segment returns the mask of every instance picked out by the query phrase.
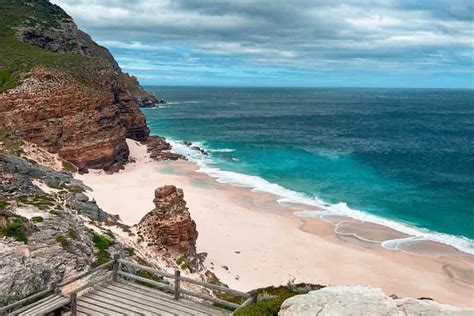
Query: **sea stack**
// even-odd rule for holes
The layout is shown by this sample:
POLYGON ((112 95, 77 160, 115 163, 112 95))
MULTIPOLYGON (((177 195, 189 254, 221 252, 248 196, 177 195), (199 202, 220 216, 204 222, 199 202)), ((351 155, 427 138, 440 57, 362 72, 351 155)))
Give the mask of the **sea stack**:
POLYGON ((196 223, 192 220, 184 199, 183 190, 171 185, 166 185, 155 190, 155 196, 154 200, 155 208, 143 217, 138 226, 139 234, 143 237, 145 242, 156 251, 166 250, 175 256, 195 257, 196 253, 196 248, 195 246, 198 235, 196 228, 196 223))

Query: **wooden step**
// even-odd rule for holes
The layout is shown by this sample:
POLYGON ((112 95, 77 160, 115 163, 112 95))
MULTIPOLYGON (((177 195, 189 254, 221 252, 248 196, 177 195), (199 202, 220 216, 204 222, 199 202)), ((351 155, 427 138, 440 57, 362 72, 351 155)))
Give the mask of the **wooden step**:
POLYGON ((45 298, 35 303, 18 310, 11 315, 27 316, 32 315, 44 315, 51 312, 56 310, 68 304, 70 300, 66 297, 57 294, 45 298))

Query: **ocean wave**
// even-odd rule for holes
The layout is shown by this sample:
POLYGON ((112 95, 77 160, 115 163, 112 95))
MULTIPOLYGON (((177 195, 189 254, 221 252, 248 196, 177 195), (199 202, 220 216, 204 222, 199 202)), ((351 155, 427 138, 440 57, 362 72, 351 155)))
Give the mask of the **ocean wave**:
MULTIPOLYGON (((187 146, 181 142, 170 139, 166 139, 172 146, 174 151, 185 156, 191 161, 197 163, 199 167, 198 172, 205 173, 214 178, 220 183, 230 184, 235 186, 251 188, 252 191, 269 193, 279 197, 277 200, 279 204, 294 203, 316 207, 321 210, 307 210, 295 212, 294 215, 302 217, 315 217, 322 218, 326 216, 343 216, 388 227, 394 230, 410 235, 410 237, 382 242, 382 247, 389 249, 398 249, 400 243, 417 241, 422 240, 433 241, 451 246, 465 253, 474 254, 474 241, 462 236, 456 236, 432 231, 422 228, 415 227, 404 223, 388 219, 359 210, 351 209, 346 203, 342 202, 334 204, 328 204, 316 196, 309 196, 306 194, 288 189, 280 185, 270 182, 260 177, 236 172, 223 170, 217 167, 211 166, 214 162, 211 156, 207 156, 187 146)), ((209 149, 202 143, 194 142, 193 144, 209 152, 218 150, 209 149)))
POLYGON ((208 149, 209 152, 217 152, 224 153, 237 151, 235 149, 227 148, 223 148, 221 149, 208 149))
POLYGON ((295 212, 295 215, 302 217, 318 217, 320 218, 326 216, 344 216, 359 220, 384 226, 405 234, 410 235, 410 237, 389 241, 385 241, 380 244, 385 248, 390 249, 398 249, 393 245, 398 245, 405 242, 412 242, 416 240, 434 241, 440 243, 451 246, 465 253, 474 254, 474 242, 466 237, 451 235, 432 231, 422 228, 414 227, 404 223, 388 219, 361 211, 352 209, 345 203, 340 203, 326 206, 323 211, 303 211, 295 212))

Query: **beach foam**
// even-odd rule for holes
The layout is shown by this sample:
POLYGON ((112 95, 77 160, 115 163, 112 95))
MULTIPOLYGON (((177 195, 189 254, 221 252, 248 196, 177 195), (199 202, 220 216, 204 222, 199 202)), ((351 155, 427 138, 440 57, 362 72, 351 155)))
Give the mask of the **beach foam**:
MULTIPOLYGON (((359 220, 365 222, 381 225, 411 236, 407 238, 385 241, 381 243, 382 247, 389 249, 399 249, 400 244, 423 240, 438 242, 455 248, 463 252, 470 254, 474 254, 474 241, 467 238, 432 231, 367 213, 363 211, 352 209, 344 202, 333 204, 326 203, 317 197, 308 195, 288 189, 259 177, 236 172, 223 170, 217 167, 211 166, 214 162, 212 156, 212 152, 225 152, 229 149, 217 149, 207 148, 202 142, 194 142, 193 144, 211 153, 211 155, 204 155, 200 152, 185 145, 182 142, 171 139, 166 139, 172 146, 175 152, 183 155, 193 162, 197 163, 200 168, 196 171, 205 173, 214 178, 220 183, 225 183, 240 187, 250 187, 252 191, 269 193, 279 197, 278 202, 283 205, 286 203, 293 203, 306 205, 315 207, 323 210, 307 210, 295 212, 295 216, 306 217, 343 216, 359 220)), ((362 240, 365 239, 355 236, 362 240)))

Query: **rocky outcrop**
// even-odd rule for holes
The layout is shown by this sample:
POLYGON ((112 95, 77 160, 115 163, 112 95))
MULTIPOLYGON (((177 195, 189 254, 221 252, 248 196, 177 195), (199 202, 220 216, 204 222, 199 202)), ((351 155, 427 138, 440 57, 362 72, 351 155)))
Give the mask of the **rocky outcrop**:
POLYGON ((472 315, 473 311, 463 310, 459 308, 447 305, 440 304, 431 300, 425 300, 406 298, 398 298, 394 299, 386 295, 381 289, 358 286, 333 286, 310 292, 306 294, 294 296, 284 301, 280 309, 279 316, 309 316, 317 315, 321 316, 344 315, 362 316, 371 315, 397 315, 404 316, 411 315, 415 316, 422 315, 428 316, 447 315, 472 315))
MULTIPOLYGON (((26 243, 5 237, 0 245, 0 305, 4 305, 38 292, 58 283, 65 277, 88 270, 95 260, 94 247, 87 229, 80 218, 70 213, 57 214, 53 215, 31 206, 11 209, 16 213, 21 215, 22 220, 30 225, 34 225, 34 229, 28 234, 26 243), (31 218, 41 218, 41 221, 31 222, 31 218)), ((1 212, 0 218, 5 217, 5 213, 1 212)))
POLYGON ((134 76, 124 72, 122 77, 125 83, 127 90, 137 104, 141 107, 147 108, 148 107, 156 107, 161 104, 165 102, 162 100, 157 100, 155 96, 145 91, 141 86, 137 78, 134 76))
POLYGON ((166 142, 165 138, 158 136, 150 136, 146 142, 147 147, 147 151, 152 159, 159 161, 168 160, 173 160, 184 159, 186 158, 182 155, 171 152, 172 146, 167 142, 166 142))
MULTIPOLYGON (((24 139, 41 146, 78 166, 80 171, 84 171, 88 168, 103 168, 113 170, 127 161, 129 153, 125 140, 126 137, 139 141, 145 141, 149 134, 145 119, 130 91, 139 91, 143 96, 147 93, 140 87, 138 81, 125 80, 129 76, 121 72, 120 68, 108 50, 98 45, 86 34, 78 29, 71 18, 58 7, 46 1, 39 1, 30 3, 17 2, 1 9, 11 15, 8 20, 12 37, 11 41, 17 40, 32 45, 37 49, 29 49, 22 53, 29 58, 27 63, 22 60, 22 54, 16 54, 13 59, 7 56, 13 63, 2 66, 10 78, 18 78, 16 87, 0 95, 0 125, 9 129, 24 139), (40 19, 33 24, 32 18, 40 19)), ((17 50, 26 49, 20 45, 17 50)))
POLYGON ((145 242, 151 247, 157 251, 166 251, 176 256, 184 255, 190 257, 195 256, 196 252, 195 244, 198 236, 195 222, 192 220, 185 202, 182 189, 179 189, 172 185, 167 185, 156 189, 154 198, 155 208, 146 215, 143 218, 138 225, 138 234, 142 236, 145 242))
POLYGON ((77 213, 96 221, 104 221, 108 219, 109 214, 105 212, 98 206, 94 200, 90 200, 86 195, 82 193, 88 189, 82 182, 73 178, 69 173, 56 171, 48 167, 36 164, 26 159, 5 153, 0 155, 0 176, 2 180, 0 183, 0 198, 7 200, 19 200, 22 204, 29 205, 38 206, 44 209, 49 209, 57 213, 57 208, 63 209, 64 207, 77 213), (34 183, 34 179, 42 183, 52 190, 59 192, 54 196, 50 196, 34 183))

